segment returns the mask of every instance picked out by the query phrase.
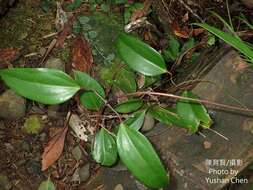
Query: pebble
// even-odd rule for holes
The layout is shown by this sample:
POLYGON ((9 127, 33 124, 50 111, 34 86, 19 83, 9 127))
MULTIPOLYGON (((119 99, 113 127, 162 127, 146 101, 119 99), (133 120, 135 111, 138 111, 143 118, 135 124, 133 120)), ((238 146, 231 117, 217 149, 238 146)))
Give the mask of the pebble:
POLYGON ((123 184, 117 184, 114 189, 115 190, 124 190, 123 186, 121 185, 123 184))
POLYGON ((45 133, 41 133, 39 138, 41 142, 42 142, 46 141, 47 137, 47 134, 45 133))
POLYGON ((26 100, 22 97, 18 95, 13 91, 12 90, 8 90, 1 94, 0 97, 0 117, 7 120, 14 119, 12 120, 18 119, 25 116, 26 108, 26 100))
POLYGON ((82 159, 82 151, 80 147, 79 148, 79 144, 78 146, 74 147, 72 151, 72 154, 73 156, 77 161, 82 159))
POLYGON ((48 68, 53 69, 57 69, 63 71, 65 71, 65 64, 61 59, 57 58, 51 58, 45 63, 45 67, 48 68))
POLYGON ((141 129, 141 131, 146 132, 147 132, 153 129, 155 125, 155 121, 153 117, 149 114, 146 114, 145 117, 143 125, 141 129))
POLYGON ((85 182, 90 176, 90 167, 89 163, 87 164, 86 164, 82 167, 80 168, 79 172, 80 180, 81 182, 85 182))
POLYGON ((204 141, 203 145, 205 149, 210 149, 212 145, 212 143, 208 141, 204 141))

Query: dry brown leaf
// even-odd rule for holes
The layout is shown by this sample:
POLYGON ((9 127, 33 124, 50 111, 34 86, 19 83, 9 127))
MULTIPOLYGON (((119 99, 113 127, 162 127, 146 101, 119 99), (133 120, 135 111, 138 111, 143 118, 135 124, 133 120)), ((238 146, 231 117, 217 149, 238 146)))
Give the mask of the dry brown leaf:
POLYGON ((174 20, 171 26, 172 29, 175 35, 181 38, 186 38, 186 39, 190 37, 189 34, 189 30, 187 29, 181 29, 179 26, 178 22, 174 20))
POLYGON ((197 36, 201 34, 205 31, 203 28, 197 28, 192 30, 192 34, 193 36, 197 36))
POLYGON ((76 70, 83 72, 90 73, 91 69, 93 65, 93 60, 92 51, 89 43, 85 38, 81 36, 77 36, 74 42, 72 49, 72 67, 76 70))
POLYGON ((19 49, 15 48, 3 48, 5 49, 0 49, 0 63, 3 64, 8 64, 13 61, 18 57, 19 53, 19 49))
POLYGON ((139 9, 135 10, 131 16, 130 21, 133 22, 140 18, 141 18, 147 15, 148 13, 148 11, 150 7, 152 2, 149 0, 145 0, 143 4, 145 6, 141 9, 139 9))
POLYGON ((44 149, 44 151, 42 155, 42 169, 40 170, 44 171, 54 163, 59 158, 62 153, 64 146, 64 145, 66 134, 68 130, 68 126, 66 126, 49 141, 47 145, 44 149))

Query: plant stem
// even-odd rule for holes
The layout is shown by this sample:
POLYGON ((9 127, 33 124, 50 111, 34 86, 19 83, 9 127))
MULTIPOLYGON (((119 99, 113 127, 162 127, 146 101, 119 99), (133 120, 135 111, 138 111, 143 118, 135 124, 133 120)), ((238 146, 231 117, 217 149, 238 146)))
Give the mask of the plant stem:
POLYGON ((225 108, 238 111, 249 112, 253 113, 253 109, 243 108, 235 106, 227 105, 210 101, 208 100, 202 100, 186 97, 176 95, 172 94, 163 93, 159 92, 141 91, 139 92, 125 94, 125 96, 136 96, 147 95, 160 96, 167 97, 175 99, 188 100, 193 102, 207 104, 216 106, 221 108, 225 108))
POLYGON ((93 91, 105 104, 107 106, 116 114, 120 121, 121 124, 122 120, 122 119, 118 112, 109 104, 107 100, 106 100, 99 94, 95 91, 93 91))

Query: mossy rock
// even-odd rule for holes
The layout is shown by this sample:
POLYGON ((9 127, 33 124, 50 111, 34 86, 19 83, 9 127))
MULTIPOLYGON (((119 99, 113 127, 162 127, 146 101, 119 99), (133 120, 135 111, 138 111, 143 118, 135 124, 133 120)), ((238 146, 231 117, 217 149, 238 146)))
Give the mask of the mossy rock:
POLYGON ((26 119, 23 127, 23 131, 28 134, 38 134, 42 131, 44 126, 39 116, 35 115, 32 115, 30 116, 26 119))

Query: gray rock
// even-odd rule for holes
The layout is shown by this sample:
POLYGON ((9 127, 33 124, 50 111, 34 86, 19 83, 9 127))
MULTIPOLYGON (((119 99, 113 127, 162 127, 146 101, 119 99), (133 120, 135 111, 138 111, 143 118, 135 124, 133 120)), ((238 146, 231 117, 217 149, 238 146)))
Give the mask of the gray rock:
POLYGON ((22 97, 18 95, 13 91, 11 90, 7 90, 7 91, 0 95, 0 117, 6 119, 18 119, 24 116, 25 116, 26 108, 26 100, 22 97))
POLYGON ((48 59, 48 60, 45 65, 46 68, 57 69, 63 71, 65 71, 65 64, 61 59, 57 58, 52 58, 48 59))
POLYGON ((78 146, 74 147, 74 149, 72 150, 72 154, 73 156, 77 161, 82 159, 82 151, 80 147, 78 146))
POLYGON ((10 190, 12 185, 11 184, 7 176, 0 174, 0 189, 3 190, 10 190))
POLYGON ((90 176, 90 167, 89 163, 87 164, 86 164, 82 167, 81 167, 79 171, 80 181, 83 182, 87 180, 90 176))
POLYGON ((145 117, 143 125, 141 129, 141 131, 146 132, 150 131, 151 130, 152 130, 155 125, 155 121, 153 117, 149 114, 146 114, 145 117))

